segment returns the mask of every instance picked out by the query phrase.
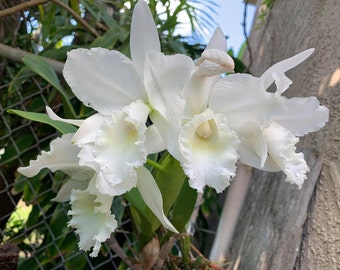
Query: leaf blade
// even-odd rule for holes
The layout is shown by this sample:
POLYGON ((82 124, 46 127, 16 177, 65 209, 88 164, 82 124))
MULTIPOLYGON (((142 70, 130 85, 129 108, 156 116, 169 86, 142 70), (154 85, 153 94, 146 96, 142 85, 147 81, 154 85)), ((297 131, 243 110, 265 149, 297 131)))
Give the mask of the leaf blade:
POLYGON ((60 132, 63 134, 72 133, 76 132, 77 128, 69 124, 63 122, 50 119, 48 115, 47 114, 23 111, 10 109, 6 112, 18 115, 24 118, 42 123, 47 124, 55 128, 60 132))

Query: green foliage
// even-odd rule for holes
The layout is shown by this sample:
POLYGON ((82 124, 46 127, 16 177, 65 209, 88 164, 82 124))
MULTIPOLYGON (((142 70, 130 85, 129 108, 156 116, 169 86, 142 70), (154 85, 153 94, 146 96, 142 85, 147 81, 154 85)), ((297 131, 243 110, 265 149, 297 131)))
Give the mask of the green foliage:
POLYGON ((57 89, 61 95, 63 102, 66 117, 75 118, 77 117, 69 98, 59 81, 59 80, 53 68, 42 58, 38 56, 32 55, 28 55, 22 58, 22 60, 25 65, 34 72, 41 76, 43 78, 49 83, 57 89))
POLYGON ((50 119, 48 115, 46 114, 30 112, 15 110, 8 110, 9 114, 10 113, 16 114, 27 119, 35 121, 42 123, 48 124, 53 127, 57 130, 62 134, 71 133, 77 132, 77 128, 69 124, 62 122, 50 119))

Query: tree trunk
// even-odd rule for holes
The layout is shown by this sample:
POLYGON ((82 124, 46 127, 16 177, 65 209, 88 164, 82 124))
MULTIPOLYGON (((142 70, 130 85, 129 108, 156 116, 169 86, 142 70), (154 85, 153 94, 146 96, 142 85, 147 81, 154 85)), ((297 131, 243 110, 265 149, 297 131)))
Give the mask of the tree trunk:
MULTIPOLYGON (((256 18, 250 37, 250 43, 252 63, 250 69, 253 75, 259 76, 271 65, 311 47, 315 48, 314 54, 306 61, 287 74, 294 82, 286 93, 288 97, 297 96, 303 97, 317 96, 321 103, 330 109, 330 122, 320 131, 306 136, 300 140, 299 147, 304 153, 311 170, 308 177, 301 190, 285 182, 282 173, 268 173, 256 170, 252 179, 250 188, 237 225, 230 254, 232 264, 230 269, 285 269, 327 269, 331 270, 340 269, 340 154, 339 144, 340 136, 340 25, 340 2, 336 0, 276 0, 272 8, 262 21, 256 18)), ((249 62, 249 52, 244 57, 249 62)))

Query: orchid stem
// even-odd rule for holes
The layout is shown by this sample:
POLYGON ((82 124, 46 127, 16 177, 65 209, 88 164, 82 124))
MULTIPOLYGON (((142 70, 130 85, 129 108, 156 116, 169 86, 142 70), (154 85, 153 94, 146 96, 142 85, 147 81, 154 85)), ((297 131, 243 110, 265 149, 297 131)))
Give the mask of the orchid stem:
POLYGON ((150 159, 147 159, 146 163, 151 166, 160 171, 164 171, 163 165, 162 167, 159 163, 158 163, 150 159))
POLYGON ((237 168, 236 175, 229 188, 225 202, 223 208, 217 231, 211 252, 209 257, 211 261, 221 263, 223 263, 226 259, 232 239, 233 235, 244 200, 247 193, 251 177, 252 176, 251 169, 249 166, 243 164, 239 164, 237 168))

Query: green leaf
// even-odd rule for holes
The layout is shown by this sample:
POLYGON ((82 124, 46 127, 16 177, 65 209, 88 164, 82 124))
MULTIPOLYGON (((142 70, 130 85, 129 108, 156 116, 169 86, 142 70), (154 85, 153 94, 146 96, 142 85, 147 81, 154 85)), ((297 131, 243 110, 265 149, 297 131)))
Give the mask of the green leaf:
POLYGON ((31 120, 47 124, 55 128, 60 132, 63 134, 71 133, 75 133, 78 129, 72 125, 63 122, 50 119, 48 115, 47 114, 30 112, 15 110, 12 109, 7 111, 9 113, 15 114, 25 118, 31 120))
MULTIPOLYGON (((161 192, 163 200, 163 208, 165 215, 169 212, 182 189, 183 183, 187 182, 186 177, 179 162, 169 154, 165 152, 160 161, 160 165, 158 169, 155 169, 154 178, 161 192)), ((137 189, 133 189, 124 195, 125 199, 131 203, 140 216, 140 223, 135 225, 140 226, 140 241, 145 244, 149 241, 154 233, 161 224, 157 217, 152 212, 145 203, 142 197, 137 189)), ((189 202, 189 210, 183 209, 183 210, 185 214, 179 218, 178 224, 182 226, 183 220, 186 219, 187 213, 194 211, 189 202)), ((182 206, 184 208, 188 207, 186 205, 182 206)), ((190 195, 189 193, 189 199, 192 199, 190 195)), ((194 206, 195 204, 195 198, 194 200, 194 206)))
POLYGON ((21 85, 29 78, 29 75, 33 75, 32 74, 31 70, 26 67, 24 67, 18 71, 16 74, 12 81, 11 81, 9 86, 8 89, 8 93, 9 95, 13 94, 16 90, 20 89, 21 85))
POLYGON ((121 37, 126 35, 127 33, 124 28, 123 31, 122 28, 117 26, 113 26, 115 27, 110 28, 104 35, 97 38, 91 43, 90 48, 99 47, 110 49, 112 49, 115 45, 117 41, 121 39, 121 37), (123 32, 124 29, 125 32, 123 32))
POLYGON ((155 174, 154 177, 163 197, 163 203, 164 213, 167 214, 171 208, 175 201, 178 195, 181 190, 182 186, 186 179, 186 175, 185 175, 181 166, 179 162, 169 154, 165 154, 164 158, 162 159, 161 164, 162 170, 158 170, 155 174))
POLYGON ((185 181, 174 205, 172 211, 172 218, 171 220, 173 224, 180 232, 183 231, 192 214, 194 210, 197 198, 197 191, 191 188, 188 181, 185 181))
POLYGON ((126 200, 131 204, 130 211, 134 225, 140 234, 140 239, 139 239, 141 246, 147 243, 152 237, 154 230, 151 228, 155 227, 160 226, 160 222, 147 206, 142 198, 140 193, 136 187, 127 192, 123 195, 126 200))
MULTIPOLYGON (((172 209, 171 214, 171 221, 172 223, 180 233, 184 231, 187 224, 195 208, 197 197, 197 191, 191 188, 188 181, 185 181, 182 186, 181 190, 177 197, 172 209)), ((161 244, 164 244, 173 234, 173 232, 169 231, 161 240, 161 244)))
POLYGON ((68 96, 65 91, 61 85, 57 76, 52 66, 41 57, 36 55, 26 55, 26 56, 22 58, 22 60, 26 66, 36 73, 48 82, 57 89, 60 93, 62 97, 64 105, 65 105, 65 114, 68 115, 73 118, 76 118, 76 114, 70 101, 68 96))
POLYGON ((57 89, 65 96, 66 96, 66 92, 65 94, 64 91, 54 70, 49 63, 46 62, 42 57, 35 55, 26 55, 22 60, 26 66, 39 75, 47 81, 57 89))

